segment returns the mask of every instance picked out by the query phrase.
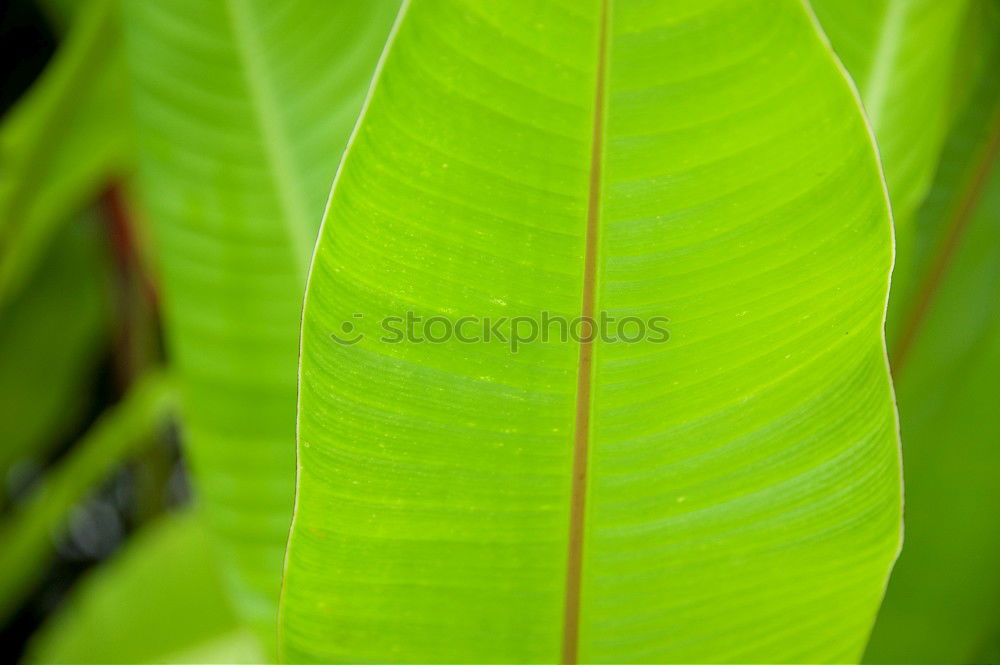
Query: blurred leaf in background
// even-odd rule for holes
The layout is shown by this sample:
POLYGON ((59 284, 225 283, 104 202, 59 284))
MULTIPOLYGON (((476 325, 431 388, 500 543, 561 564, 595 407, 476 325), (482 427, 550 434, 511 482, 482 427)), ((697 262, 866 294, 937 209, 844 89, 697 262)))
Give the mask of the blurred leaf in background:
POLYGON ((79 4, 79 13, 49 66, 36 83, 3 118, 0 128, 0 368, 0 416, 10 429, 0 455, 0 469, 15 489, 23 484, 62 437, 71 433, 95 396, 91 387, 100 361, 107 352, 111 325, 118 320, 112 304, 112 274, 103 213, 90 206, 109 177, 126 169, 131 149, 124 101, 124 72, 115 34, 113 4, 100 0, 79 4))
POLYGON ((901 417, 906 492, 906 545, 896 568, 866 657, 871 662, 959 662, 992 663, 1000 661, 1000 526, 1000 419, 997 415, 1000 391, 1000 164, 1000 3, 976 2, 970 24, 991 38, 967 42, 985 45, 977 86, 954 124, 929 196, 915 219, 916 251, 908 271, 899 272, 894 294, 895 325, 890 328, 890 346, 901 417))
POLYGON ((57 442, 76 431, 95 397, 91 388, 100 361, 107 352, 110 342, 111 308, 109 297, 111 274, 99 216, 92 211, 76 216, 59 235, 22 293, 0 311, 0 415, 5 437, 0 448, 0 473, 5 480, 5 492, 0 498, 0 505, 34 478, 57 442))
MULTIPOLYGON (((62 41, 45 71, 2 118, 0 133, 0 466, 4 482, 0 531, 3 577, 0 587, 0 611, 5 619, 0 638, 5 654, 13 659, 31 632, 80 572, 114 549, 133 524, 162 509, 166 497, 155 497, 163 488, 149 481, 151 471, 163 461, 168 474, 173 462, 160 425, 157 390, 130 381, 157 360, 154 339, 139 364, 119 357, 120 348, 131 347, 139 312, 126 294, 136 288, 129 247, 117 229, 103 195, 113 180, 128 176, 132 159, 131 125, 114 1, 50 2, 27 13, 29 3, 16 0, 0 12, 5 35, 12 14, 30 21, 31 28, 10 29, 14 35, 49 33, 43 18, 49 14, 62 41), (126 374, 111 371, 118 364, 129 367, 126 374), (141 459, 132 472, 125 465, 141 459)), ((33 39, 15 39, 4 43, 17 62, 30 60, 39 47, 33 39)), ((152 312, 146 309, 144 327, 150 328, 152 312)))
POLYGON ((961 28, 970 0, 811 0, 812 5, 838 55, 855 81, 876 136, 893 207, 898 235, 908 233, 912 215, 923 198, 930 183, 949 122, 954 65, 962 34, 961 28))
POLYGON ((63 529, 72 508, 122 464, 133 457, 153 440, 170 415, 174 401, 174 392, 166 378, 156 372, 140 378, 121 401, 103 414, 74 447, 51 469, 35 483, 25 501, 15 507, 0 525, 0 568, 4 573, 0 578, 0 619, 7 618, 11 609, 33 585, 51 557, 51 534, 63 529))
POLYGON ((0 308, 9 300, 30 276, 51 241, 81 207, 90 202, 110 178, 127 172, 132 153, 123 64, 117 30, 115 6, 113 0, 89 0, 80 6, 62 44, 42 77, 4 118, 0 133, 0 308))
POLYGON ((160 272, 170 361, 177 371, 182 393, 183 435, 199 496, 204 501, 208 520, 224 545, 227 578, 234 589, 237 609, 253 626, 269 651, 273 649, 277 600, 294 490, 294 443, 298 334, 303 289, 317 229, 331 181, 399 2, 393 0, 365 2, 295 0, 289 2, 176 0, 124 0, 127 47, 139 131, 141 199, 154 231, 155 260, 160 272))
POLYGON ((223 587, 210 541, 197 510, 190 509, 183 513, 164 517, 143 528, 121 552, 83 580, 47 626, 33 640, 27 655, 28 663, 179 663, 202 662, 251 663, 266 660, 253 636, 244 631, 223 587))

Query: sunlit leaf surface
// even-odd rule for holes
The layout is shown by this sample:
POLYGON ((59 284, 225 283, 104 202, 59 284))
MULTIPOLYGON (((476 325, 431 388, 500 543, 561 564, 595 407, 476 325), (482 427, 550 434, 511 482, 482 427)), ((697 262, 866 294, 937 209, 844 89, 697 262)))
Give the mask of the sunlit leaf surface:
POLYGON ((890 221, 875 154, 858 102, 804 4, 797 2, 505 2, 426 0, 408 4, 336 183, 306 292, 299 406, 299 484, 280 618, 284 658, 290 661, 487 662, 843 662, 860 657, 899 543, 900 498, 897 435, 881 330, 891 255, 890 221), (576 317, 582 314, 670 318, 668 341, 524 344, 515 355, 507 343, 390 343, 381 322, 409 311, 420 317, 576 317))

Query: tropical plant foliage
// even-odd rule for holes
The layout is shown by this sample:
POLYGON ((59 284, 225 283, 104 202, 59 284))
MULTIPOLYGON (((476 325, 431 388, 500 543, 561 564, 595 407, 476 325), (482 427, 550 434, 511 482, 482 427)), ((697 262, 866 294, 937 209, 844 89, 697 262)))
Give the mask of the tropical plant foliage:
MULTIPOLYGON (((46 25, 59 44, 44 70, 5 113, 0 128, 0 463, 0 603, 5 651, 30 662, 987 662, 1000 660, 1000 536, 996 402, 1000 372, 1000 5, 994 0, 583 0, 294 0, 18 1, 0 20, 5 35, 46 25)), ((25 39, 17 57, 37 57, 39 47, 25 39)))
POLYGON ((859 655, 899 541, 899 499, 896 431, 881 332, 891 250, 888 208, 869 133, 850 87, 802 5, 670 7, 591 3, 551 8, 527 23, 533 3, 506 3, 503 11, 458 2, 410 4, 404 11, 333 191, 306 295, 300 368, 298 495, 285 573, 282 629, 287 660, 604 661, 842 661, 859 655), (565 319, 606 311, 618 318, 670 314, 670 342, 528 345, 515 355, 499 344, 385 344, 376 323, 410 309, 425 317, 452 313, 523 317, 545 310, 565 319), (329 332, 361 311, 357 345, 332 345, 329 332))
POLYGON ((191 465, 209 517, 226 548, 237 605, 265 641, 273 640, 281 566, 294 493, 294 412, 299 312, 308 264, 328 188, 395 10, 389 3, 293 2, 274 12, 269 2, 191 2, 126 2, 124 16, 137 122, 140 128, 142 199, 152 221, 168 342, 178 375, 191 465))

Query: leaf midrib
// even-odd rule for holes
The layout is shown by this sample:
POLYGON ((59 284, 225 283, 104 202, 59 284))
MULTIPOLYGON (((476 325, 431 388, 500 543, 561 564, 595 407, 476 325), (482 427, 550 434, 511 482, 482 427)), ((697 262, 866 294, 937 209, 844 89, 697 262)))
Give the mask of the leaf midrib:
MULTIPOLYGON (((592 403, 593 323, 587 323, 579 351, 573 454, 572 478, 563 633, 562 662, 571 665, 578 661, 580 605, 584 532, 585 524, 591 409, 592 403)), ((597 284, 597 260, 602 191, 601 186, 602 175, 607 56, 608 0, 599 0, 600 7, 590 161, 588 202, 581 318, 586 322, 593 322, 597 284)))
POLYGON ((282 220, 296 263, 296 268, 300 281, 305 284, 313 246, 306 196, 301 187, 291 147, 291 142, 282 125, 276 95, 271 83, 266 64, 260 55, 263 48, 255 33, 249 4, 238 0, 226 0, 229 16, 238 53, 245 66, 244 70, 255 116, 260 127, 266 153, 271 164, 269 169, 283 213, 282 220))

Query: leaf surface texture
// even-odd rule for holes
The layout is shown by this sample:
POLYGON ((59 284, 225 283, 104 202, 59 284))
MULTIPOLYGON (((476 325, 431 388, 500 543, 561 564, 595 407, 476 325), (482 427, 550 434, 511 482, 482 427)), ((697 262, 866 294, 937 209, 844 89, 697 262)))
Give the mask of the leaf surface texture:
POLYGON ((899 544, 900 497, 897 432, 881 330, 891 258, 890 218, 875 153, 858 101, 806 7, 798 2, 505 2, 424 0, 405 7, 338 176, 309 279, 303 325, 299 413, 299 483, 280 615, 282 654, 288 661, 493 662, 841 662, 859 658, 899 544), (533 343, 513 353, 506 343, 388 343, 382 323, 387 316, 565 317, 569 321, 589 309, 617 317, 669 317, 669 341, 631 343, 533 343), (353 344, 336 343, 347 322, 363 337, 353 344))

